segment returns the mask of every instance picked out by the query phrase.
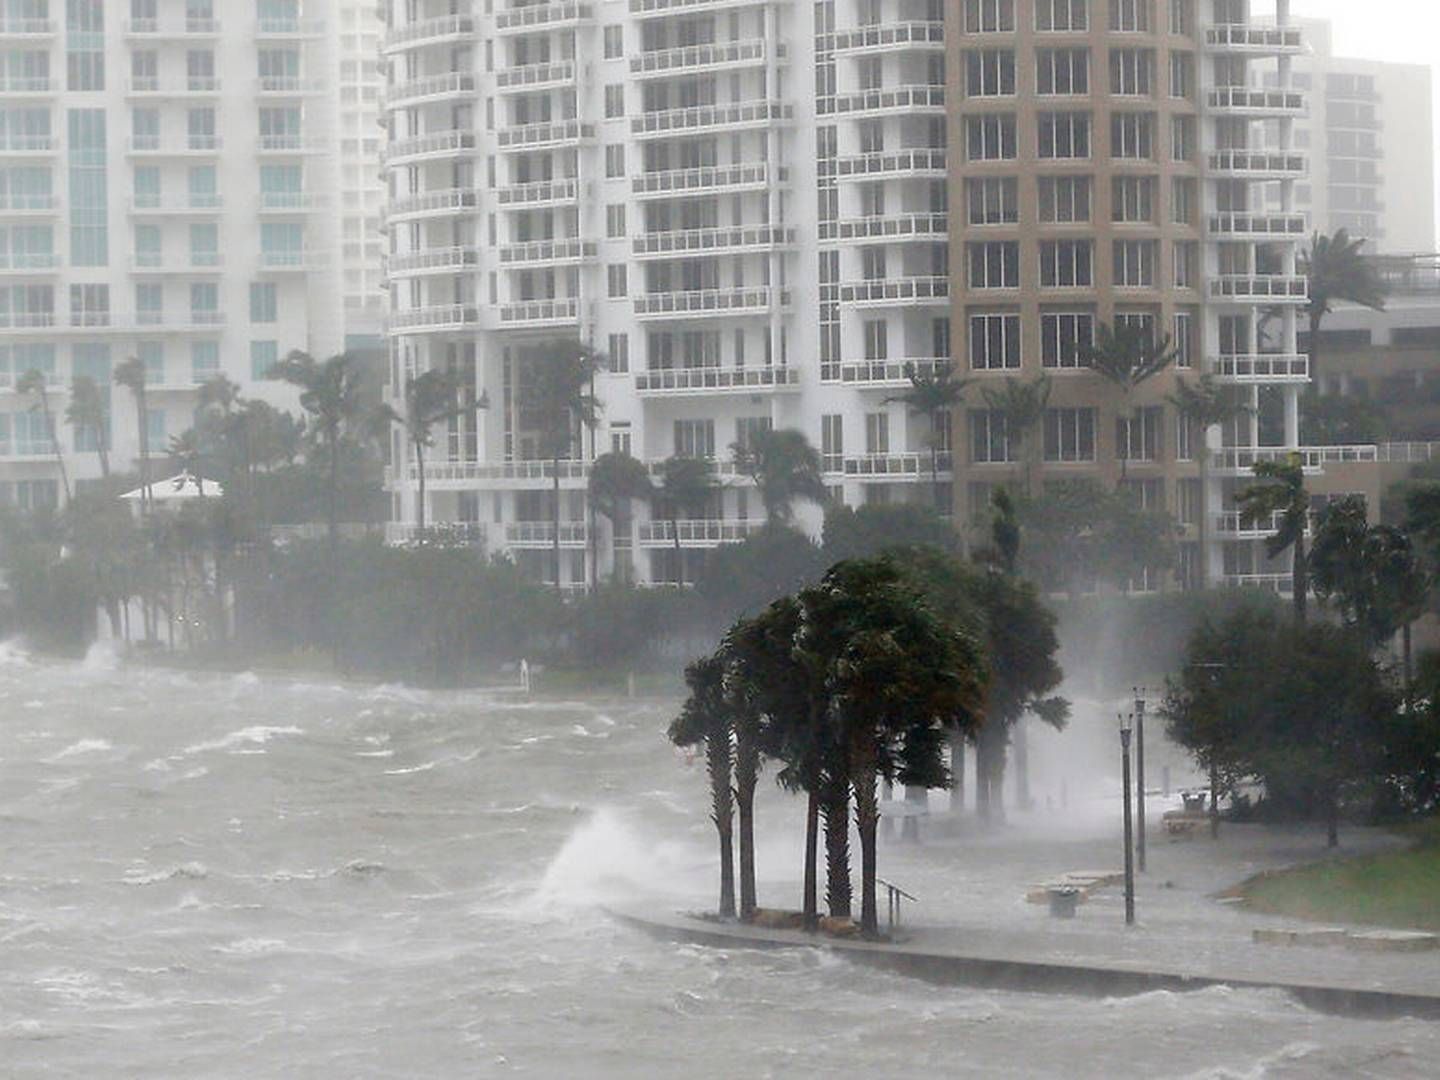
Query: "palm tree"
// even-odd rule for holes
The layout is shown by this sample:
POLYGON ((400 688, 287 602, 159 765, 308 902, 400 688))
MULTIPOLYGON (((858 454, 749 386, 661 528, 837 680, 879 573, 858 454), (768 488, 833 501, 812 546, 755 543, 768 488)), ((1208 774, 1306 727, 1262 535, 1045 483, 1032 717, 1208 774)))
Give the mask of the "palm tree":
POLYGON ((182 486, 186 478, 192 478, 196 484, 198 496, 205 498, 204 466, 206 451, 198 432, 194 427, 185 430, 180 435, 171 437, 168 452, 179 471, 176 487, 182 486))
POLYGON ((141 501, 142 514, 152 509, 151 503, 148 416, 147 401, 147 370, 143 361, 137 356, 132 356, 116 366, 113 375, 114 382, 130 391, 135 403, 138 443, 140 459, 141 501))
POLYGON ((1313 385, 1318 386, 1318 357, 1320 350, 1320 331, 1324 317, 1332 311, 1335 302, 1349 302, 1376 310, 1383 310, 1385 305, 1385 289, 1374 268, 1360 253, 1366 242, 1363 238, 1352 240, 1346 228, 1340 228, 1331 236, 1313 233, 1310 250, 1301 256, 1301 269, 1308 276, 1309 356, 1309 375, 1313 385))
POLYGON ((1024 470, 1026 495, 1033 495, 1033 469, 1037 445, 1031 437, 1043 420, 1048 406, 1051 387, 1051 379, 1043 373, 1028 382, 1008 377, 999 388, 984 386, 982 392, 988 407, 1003 417, 1008 446, 1016 452, 1024 470))
POLYGON ((764 506, 768 523, 789 523, 793 515, 793 500, 803 498, 823 505, 828 499, 819 456, 801 431, 793 429, 756 431, 745 443, 736 442, 731 446, 737 469, 754 481, 764 506))
POLYGON ((710 462, 701 459, 677 455, 667 459, 660 465, 660 484, 653 489, 652 504, 655 511, 661 512, 670 525, 675 550, 677 585, 684 586, 684 572, 679 523, 682 514, 701 514, 708 506, 717 486, 710 462))
POLYGON ((921 374, 913 363, 905 363, 904 372, 911 385, 904 393, 884 399, 886 403, 893 402, 905 403, 910 411, 926 415, 929 422, 929 442, 931 454, 932 491, 936 512, 946 516, 949 508, 944 506, 939 479, 939 455, 945 431, 945 422, 955 408, 963 403, 965 391, 974 380, 957 378, 949 365, 934 374, 921 374))
POLYGON ((88 431, 94 439, 94 447, 100 466, 102 477, 108 479, 110 472, 108 454, 109 430, 107 403, 94 380, 85 374, 72 377, 70 400, 66 410, 66 420, 77 432, 88 431))
POLYGON ((735 917, 735 872, 734 868, 732 775, 734 770, 734 716, 725 685, 727 661, 722 652, 693 661, 685 667, 684 679, 691 693, 667 731, 670 740, 678 746, 687 747, 704 743, 707 772, 710 784, 712 820, 717 830, 720 850, 720 895, 718 913, 723 918, 735 917))
POLYGON ((1206 504, 1209 470, 1209 454, 1208 433, 1211 428, 1226 423, 1249 411, 1249 407, 1236 401, 1219 386, 1211 375, 1205 374, 1193 384, 1184 380, 1177 381, 1175 392, 1166 398, 1199 437, 1199 443, 1193 449, 1198 466, 1200 494, 1198 530, 1202 589, 1209 586, 1208 538, 1209 524, 1206 504))
POLYGON ((452 374, 441 370, 430 370, 406 379, 403 396, 404 413, 398 412, 386 402, 378 406, 372 418, 372 425, 377 432, 387 432, 392 425, 401 425, 414 452, 418 485, 416 516, 416 529, 423 535, 426 525, 425 450, 433 445, 432 429, 435 425, 488 406, 488 397, 483 394, 478 400, 457 405, 458 385, 452 374))
POLYGON ((612 567, 614 563, 614 549, 619 530, 631 520, 633 500, 650 498, 653 488, 649 472, 643 463, 626 453, 611 452, 598 456, 592 465, 587 487, 590 504, 610 521, 612 532, 612 567))
MULTIPOLYGON (((1149 327, 1138 323, 1117 324, 1114 328, 1102 323, 1097 326, 1094 343, 1081 343, 1078 350, 1082 361, 1120 390, 1122 401, 1122 413, 1128 426, 1134 423, 1135 416, 1131 407, 1132 394, 1143 383, 1169 366, 1177 358, 1178 350, 1172 344, 1170 335, 1163 333, 1157 341, 1149 327)), ((1121 464, 1121 480, 1127 476, 1128 446, 1121 452, 1117 446, 1121 464)))
POLYGON ((1299 454, 1291 453, 1285 461, 1260 461, 1253 466, 1254 472, 1261 482, 1253 484, 1237 494, 1236 501, 1241 511, 1241 523, 1248 527, 1280 515, 1276 532, 1266 540, 1266 552, 1272 559, 1288 549, 1293 549, 1292 588, 1295 623, 1302 627, 1306 620, 1306 604, 1309 582, 1305 535, 1308 524, 1310 497, 1305 488, 1302 461, 1299 454))
POLYGON ((338 499, 341 444, 344 433, 360 417, 363 404, 361 389, 362 375, 357 359, 348 353, 341 353, 319 362, 308 354, 296 350, 271 369, 270 375, 300 388, 300 405, 314 420, 315 430, 328 458, 327 509, 328 539, 333 554, 339 541, 338 499))
POLYGON ((596 372, 603 369, 606 361, 603 355, 578 340, 561 340, 545 345, 531 361, 530 379, 521 385, 521 408, 532 417, 539 433, 541 455, 549 459, 552 471, 553 563, 556 593, 562 592, 561 567, 561 538, 560 461, 571 454, 579 427, 594 428, 602 405, 592 391, 596 372))
POLYGON ((17 393, 36 396, 37 401, 31 406, 31 412, 39 411, 42 416, 58 466, 66 503, 70 502, 71 492, 60 441, 48 399, 47 382, 44 374, 33 368, 23 373, 16 381, 15 388, 17 393))

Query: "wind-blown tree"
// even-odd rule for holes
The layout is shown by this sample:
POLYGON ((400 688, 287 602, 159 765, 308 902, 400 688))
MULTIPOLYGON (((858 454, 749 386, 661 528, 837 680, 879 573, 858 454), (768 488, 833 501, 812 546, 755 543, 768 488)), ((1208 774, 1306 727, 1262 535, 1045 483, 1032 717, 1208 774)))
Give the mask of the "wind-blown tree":
POLYGON ((610 521, 612 536, 612 566, 615 562, 615 548, 619 530, 623 527, 628 528, 632 517, 634 501, 650 499, 653 487, 649 472, 644 464, 627 453, 609 452, 596 458, 592 465, 587 485, 589 504, 610 521))
POLYGON ((422 534, 426 526, 425 451, 433 445, 432 429, 436 425, 488 407, 488 398, 484 395, 473 401, 461 402, 457 383, 451 373, 436 368, 406 379, 403 394, 403 413, 385 402, 378 406, 371 421, 376 433, 387 433, 392 425, 400 425, 415 456, 418 482, 416 517, 416 527, 422 534))
POLYGON ((727 661, 723 651, 695 660, 686 666, 684 678, 690 693, 668 731, 670 740, 678 746, 687 747, 703 744, 710 787, 712 820, 717 830, 720 850, 720 891, 718 913, 722 918, 734 918, 736 911, 733 829, 734 797, 731 784, 734 768, 734 712, 725 686, 727 661))
POLYGON ((527 362, 529 379, 521 384, 520 401, 522 410, 532 418, 538 432, 540 453, 551 464, 553 533, 552 556, 556 593, 562 593, 561 564, 561 536, 560 461, 578 449, 579 428, 593 428, 598 422, 601 405, 592 388, 596 373, 604 368, 606 361, 603 355, 578 340, 567 339, 547 343, 527 362))
POLYGON ((886 398, 886 402, 897 402, 905 404, 911 412, 925 414, 929 423, 928 441, 930 450, 932 494, 936 511, 943 515, 948 515, 950 508, 944 504, 939 476, 939 456, 945 433, 946 423, 953 410, 963 404, 966 390, 974 380, 958 378, 951 367, 947 366, 933 374, 919 372, 914 363, 905 363, 904 373, 911 385, 905 392, 886 398))
POLYGON ((745 443, 736 442, 731 446, 737 470, 754 481, 766 512, 767 522, 787 524, 793 519, 793 503, 798 497, 823 505, 829 500, 819 456, 801 431, 793 429, 756 431, 745 443))
POLYGON ((1033 437, 1044 418, 1049 401, 1052 383, 1049 377, 1043 373, 1028 381, 1007 377, 1000 387, 982 386, 982 393, 989 409, 1000 414, 1003 419, 1008 445, 1021 464, 1026 494, 1033 495, 1034 486, 1033 482, 1040 441, 1033 437))
MULTIPOLYGON (((1096 327, 1094 343, 1081 343, 1078 348, 1081 359, 1098 374, 1116 387, 1121 395, 1120 411, 1127 425, 1133 425, 1136 416, 1132 403, 1134 392, 1145 382, 1172 364, 1179 353, 1168 334, 1163 334, 1157 339, 1149 327, 1137 323, 1110 325, 1101 323, 1096 327)), ((1120 460, 1122 481, 1127 477, 1128 447, 1116 447, 1120 460)))
POLYGON ((152 508, 152 493, 150 489, 150 456, 147 396, 147 370, 143 361, 137 356, 131 356, 116 366, 112 376, 115 384, 125 387, 130 393, 135 404, 140 473, 141 513, 148 513, 152 508))
POLYGON ((108 479, 110 472, 108 453, 109 433, 108 406, 99 388, 91 376, 77 375, 72 378, 69 403, 66 410, 66 420, 76 432, 78 445, 80 432, 86 432, 91 439, 100 466, 102 478, 108 479))
POLYGON ((1299 454, 1291 454, 1286 461, 1260 461, 1252 468, 1259 481, 1236 494, 1236 502, 1240 509, 1241 523, 1248 527, 1269 522, 1278 514, 1277 531, 1266 540, 1265 547, 1269 558, 1276 558, 1287 550, 1292 550, 1292 597, 1296 625, 1305 624, 1309 581, 1305 533, 1309 520, 1310 497, 1305 487, 1302 464, 1299 454))
POLYGON ((1318 386, 1320 335, 1324 317, 1331 313, 1336 302, 1349 302, 1375 310, 1384 310, 1385 289, 1374 268, 1360 252, 1366 242, 1363 238, 1352 239, 1346 228, 1340 228, 1331 237, 1317 232, 1312 237, 1310 250, 1301 254, 1300 267, 1308 279, 1309 355, 1309 373, 1313 384, 1318 386))
POLYGON ((828 565, 847 559, 862 558, 911 547, 932 547, 944 551, 958 551, 959 535, 954 527, 931 508, 921 503, 873 503, 855 507, 833 504, 826 509, 823 533, 823 552, 828 565))
POLYGON ((62 448, 56 424, 50 406, 46 376, 38 370, 32 368, 20 375, 15 384, 16 393, 35 397, 30 412, 40 412, 51 442, 52 450, 58 466, 62 488, 67 504, 72 496, 62 448))
POLYGON ((710 463, 702 459, 683 456, 671 456, 660 465, 660 482, 652 490, 651 500, 653 512, 657 511, 670 525, 673 540, 676 565, 677 584, 684 586, 684 569, 679 524, 682 515, 702 513, 710 504, 718 486, 710 463))
POLYGON ((881 778, 918 786, 939 787, 949 783, 941 752, 947 727, 976 728, 980 724, 984 678, 980 645, 938 618, 888 559, 847 562, 831 568, 820 585, 804 591, 799 598, 803 613, 798 644, 826 658, 826 677, 854 799, 861 849, 861 931, 869 936, 878 936, 876 892, 878 801, 877 784, 881 778))
POLYGON ((178 470, 177 488, 188 478, 195 482, 198 495, 203 499, 206 495, 204 474, 207 458, 207 452, 196 429, 192 427, 178 435, 171 437, 167 453, 178 470))
POLYGON ((1203 589, 1209 585, 1208 539, 1210 523, 1205 500, 1208 483, 1210 459, 1208 433, 1211 428, 1228 422, 1249 411, 1248 407, 1234 400, 1208 373, 1193 383, 1183 380, 1177 382, 1175 392, 1167 399, 1199 438, 1192 447, 1198 469, 1200 492, 1198 531, 1200 559, 1200 584, 1203 589))
POLYGON ((312 419, 312 429, 324 451, 327 463, 327 532, 332 554, 339 542, 338 496, 342 441, 346 431, 360 420, 364 404, 361 390, 362 374, 357 359, 349 353, 340 353, 321 362, 297 349, 271 369, 270 375, 300 388, 300 405, 312 419))

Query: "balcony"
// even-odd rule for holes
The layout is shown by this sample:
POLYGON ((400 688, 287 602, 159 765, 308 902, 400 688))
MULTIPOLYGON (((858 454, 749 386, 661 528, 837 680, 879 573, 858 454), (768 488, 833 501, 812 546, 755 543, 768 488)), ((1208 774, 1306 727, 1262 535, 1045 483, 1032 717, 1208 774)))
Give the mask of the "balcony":
POLYGON ((517 329, 542 328, 574 324, 579 321, 579 300, 572 297, 522 301, 503 304, 500 308, 500 321, 502 328, 517 329))
POLYGON ((1247 574, 1226 574, 1221 577, 1220 582, 1225 588, 1257 588, 1284 596, 1291 596, 1293 592, 1293 575, 1289 573, 1251 573, 1247 574))
POLYGON ((257 23, 256 39, 293 39, 320 38, 325 36, 328 26, 323 18, 303 18, 295 16, 280 15, 261 17, 257 23))
POLYGON ((681 547, 711 548, 730 543, 738 543, 763 529, 766 522, 759 519, 732 520, 718 519, 687 519, 674 522, 666 521, 649 521, 638 524, 638 537, 640 546, 646 548, 674 547, 677 533, 681 547))
POLYGON ((1302 31, 1298 28, 1263 27, 1241 24, 1223 24, 1206 29, 1206 48, 1212 51, 1223 53, 1236 53, 1261 56, 1300 55, 1304 47, 1302 31))
POLYGON ((745 102, 660 110, 633 117, 631 121, 632 135, 643 138, 658 138, 680 133, 688 133, 718 128, 730 130, 763 127, 791 120, 793 116, 793 105, 778 101, 757 100, 745 102))
POLYGON ((916 213, 846 219, 820 225, 819 234, 821 240, 893 240, 920 239, 932 242, 946 240, 948 236, 948 216, 944 213, 916 213))
POLYGON ((133 195, 128 204, 130 215, 138 217, 168 217, 174 215, 186 215, 204 217, 214 217, 223 213, 224 199, 217 193, 195 193, 180 197, 165 197, 155 194, 133 195))
POLYGON ((49 76, 33 76, 7 75, 0 78, 0 96, 15 98, 47 96, 58 91, 59 87, 49 76))
POLYGON ((633 253, 639 258, 664 258, 699 255, 716 255, 729 252, 764 252, 795 244, 796 234, 795 229, 781 226, 756 225, 671 231, 641 234, 632 240, 633 253))
MULTIPOLYGON (((1246 522, 1240 511, 1225 511, 1214 516, 1213 527, 1217 538, 1233 540, 1246 539, 1262 539, 1273 535, 1282 528, 1285 514, 1278 510, 1267 518, 1246 522)), ((1310 513, 1307 517, 1306 533, 1310 532, 1314 524, 1314 515, 1310 513)))
POLYGON ((1224 355, 1211 358, 1211 368, 1217 383, 1236 384, 1304 383, 1309 381, 1309 356, 1304 354, 1261 354, 1257 355, 1224 355))
POLYGON ((835 176, 842 180, 864 180, 894 178, 942 179, 946 177, 946 151, 942 148, 919 148, 892 152, 872 153, 837 158, 835 162, 835 176))
POLYGON ((7 134, 0 134, 0 156, 47 156, 53 154, 58 150, 57 141, 52 134, 24 134, 11 132, 7 134))
POLYGON ((1247 477, 1253 476, 1254 465, 1260 462, 1287 464, 1292 455, 1299 455, 1303 472, 1308 475, 1319 475, 1323 470, 1322 453, 1316 448, 1250 447, 1226 447, 1214 452, 1210 467, 1211 474, 1220 476, 1247 477))
POLYGON ((407 546, 425 544, 448 547, 485 547, 487 539, 487 526, 480 522, 464 522, 442 521, 433 523, 423 528, 411 523, 387 522, 385 526, 385 544, 393 546, 407 546))
POLYGON ((388 317, 388 330, 392 333, 428 333, 453 331, 480 325, 479 309, 471 305, 451 304, 423 307, 393 312, 388 317))
POLYGON ((726 368, 714 367, 663 369, 637 373, 635 377, 636 392, 641 396, 718 395, 735 393, 750 394, 771 391, 799 391, 799 371, 793 368, 768 366, 726 368))
POLYGON ((548 521, 518 521, 506 523, 504 527, 505 544, 510 547, 552 547, 558 530, 560 547, 583 548, 587 542, 587 523, 562 521, 558 524, 548 521))
POLYGON ((842 54, 866 54, 887 52, 920 50, 930 52, 943 51, 945 38, 943 22, 927 21, 911 21, 866 26, 834 32, 831 36, 831 46, 834 52, 842 54))
MULTIPOLYGON (((437 484, 454 483, 470 485, 480 482, 495 487, 510 489, 548 487, 553 483, 556 472, 550 460, 520 460, 500 463, 461 462, 427 462, 424 470, 427 483, 437 484)), ((589 462, 562 459, 559 463, 559 478, 563 488, 584 488, 591 466, 589 462)), ((412 482, 418 479, 418 469, 412 464, 406 470, 407 478, 412 482)))
POLYGON ((56 33, 57 27, 55 22, 49 19, 0 15, 0 39, 23 38, 40 38, 51 37, 56 33))
POLYGON ((952 369, 951 359, 942 357, 889 360, 867 360, 842 362, 839 366, 839 383, 858 387, 880 389, 909 388, 911 384, 908 371, 913 370, 918 376, 934 378, 952 369))
MULTIPOLYGON (((632 55, 629 62, 631 73, 641 78, 663 76, 680 73, 689 74, 722 68, 731 69, 762 65, 768 61, 770 53, 764 38, 654 50, 632 55)), ((776 59, 785 59, 787 47, 778 43, 775 47, 776 59)))
POLYGON ((1214 238, 1267 241, 1281 239, 1303 239, 1308 231, 1308 217, 1303 213, 1261 214, 1256 213, 1224 213, 1210 215, 1208 221, 1210 235, 1214 238))
POLYGON ((839 298, 841 303, 864 307, 887 306, 902 304, 948 305, 949 278, 944 276, 915 277, 844 282, 840 283, 839 298))
POLYGON ((921 84, 859 91, 817 98, 816 106, 818 115, 852 116, 863 117, 896 114, 916 114, 943 115, 945 111, 945 86, 921 84))
POLYGON ((789 171, 787 167, 778 167, 773 174, 768 163, 742 163, 726 166, 713 166, 648 172, 632 178, 632 193, 641 198, 664 198, 721 193, 734 193, 767 189, 773 178, 776 183, 788 183, 789 171))
POLYGON ((386 263, 386 277, 408 277, 440 272, 450 272, 476 267, 479 263, 479 249, 473 246, 454 246, 443 248, 390 256, 386 263))
POLYGON ((473 38, 476 32, 476 21, 473 15, 465 14, 439 16, 396 27, 385 38, 381 51, 387 55, 431 45, 451 43, 473 38))
POLYGON ((495 73, 495 84, 498 90, 527 92, 569 86, 575 82, 577 65, 572 61, 535 63, 502 69, 495 73))
POLYGON ((597 254, 596 242, 582 240, 578 238, 535 241, 502 245, 499 249, 499 261, 502 266, 513 268, 523 266, 546 265, 568 265, 595 258, 597 254))
POLYGON ((453 188, 416 194, 395 199, 389 203, 386 213, 387 220, 394 221, 436 216, 446 216, 470 212, 478 206, 479 192, 474 189, 453 188))
POLYGON ((201 276, 221 274, 224 260, 220 252, 194 252, 187 256, 177 255, 166 256, 160 252, 151 252, 139 252, 131 256, 130 265, 131 272, 139 276, 148 275, 158 276, 187 275, 201 276))
POLYGON ((573 120, 534 123, 501 129, 497 134, 498 146, 503 149, 528 151, 576 145, 583 140, 592 140, 595 136, 594 125, 573 120))
POLYGON ((199 38, 214 38, 220 36, 223 27, 218 19, 206 17, 186 17, 175 26, 162 25, 161 19, 153 18, 129 18, 124 25, 124 32, 126 37, 199 38))
POLYGON ((1209 282, 1209 293, 1213 300, 1257 301, 1302 305, 1308 303, 1308 279, 1301 275, 1248 275, 1243 274, 1212 277, 1209 282))
MULTIPOLYGON (((930 452, 901 452, 897 453, 874 453, 855 456, 846 455, 838 460, 832 457, 826 463, 827 472, 842 472, 845 477, 864 481, 929 480, 932 461, 930 452), (831 469, 831 465, 839 465, 840 469, 831 469)), ((946 450, 938 455, 938 467, 941 477, 948 477, 953 469, 952 454, 946 450)))
POLYGON ((26 252, 0 251, 0 274, 9 275, 47 275, 55 272, 59 269, 60 263, 58 255, 47 252, 26 252))
POLYGON ((592 5, 566 0, 559 2, 512 7, 495 12, 496 31, 500 34, 514 34, 574 27, 593 18, 592 5))
POLYGON ((265 75, 257 79, 257 94, 262 97, 276 97, 280 98, 324 95, 328 89, 326 81, 322 79, 296 76, 265 75))
POLYGON ((476 144, 475 135, 470 131, 452 130, 411 137, 390 142, 385 150, 384 162, 388 167, 404 162, 440 159, 469 155, 474 152, 476 144))
POLYGON ((328 197, 322 193, 291 191, 273 191, 260 193, 259 212, 264 215, 275 216, 290 216, 306 214, 328 206, 328 197))
POLYGON ((646 18, 668 14, 687 14, 692 12, 756 6, 757 0, 629 0, 629 11, 632 16, 646 18))
POLYGON ((767 286, 748 287, 661 292, 645 294, 634 299, 634 313, 638 318, 659 319, 688 318, 762 314, 769 313, 777 301, 782 307, 789 304, 788 290, 777 290, 767 286))
POLYGON ((0 213, 8 216, 19 215, 53 216, 60 213, 60 208, 54 194, 33 194, 0 191, 0 213))
POLYGON ((1306 174, 1306 156, 1300 153, 1251 150, 1227 150, 1209 153, 1208 158, 1209 169, 1212 175, 1251 180, 1279 180, 1303 178, 1306 174))
POLYGON ((406 81, 390 87, 385 96, 385 107, 391 109, 414 105, 429 101, 438 101, 475 95, 477 83, 474 74, 451 72, 406 81))
POLYGON ((220 78, 191 77, 183 81, 178 80, 165 82, 153 77, 138 77, 130 79, 127 85, 127 96, 132 97, 167 99, 168 98, 209 97, 218 96, 223 88, 220 78))
POLYGON ((528 209, 577 202, 579 193, 578 181, 574 179, 564 179, 533 182, 505 186, 497 189, 497 203, 503 207, 528 209))
POLYGON ((1304 94, 1296 91, 1260 89, 1253 89, 1242 87, 1223 87, 1209 91, 1207 98, 1208 108, 1217 115, 1258 118, 1301 117, 1306 111, 1304 94))
POLYGON ((175 141, 163 142, 158 135, 131 136, 128 143, 128 153, 135 156, 176 157, 211 156, 220 153, 223 147, 223 141, 220 135, 208 135, 190 134, 184 142, 175 141))

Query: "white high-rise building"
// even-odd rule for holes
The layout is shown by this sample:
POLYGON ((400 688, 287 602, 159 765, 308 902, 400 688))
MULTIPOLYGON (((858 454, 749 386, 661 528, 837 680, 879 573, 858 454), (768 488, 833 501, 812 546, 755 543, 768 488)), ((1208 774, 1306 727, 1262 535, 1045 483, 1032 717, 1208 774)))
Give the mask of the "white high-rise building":
MULTIPOLYGON (((387 44, 391 392, 423 369, 448 368, 491 408, 449 423, 425 461, 428 523, 458 523, 547 579, 556 530, 566 551, 562 583, 586 577, 586 476, 596 454, 619 448, 652 465, 676 453, 711 459, 727 486, 710 507, 680 528, 687 551, 745 537, 764 517, 753 489, 733 473, 731 446, 762 426, 799 428, 820 451, 832 491, 848 503, 931 499, 929 420, 898 403, 907 363, 926 373, 947 364, 982 381, 1050 373, 1055 385, 1036 478, 1116 482, 1122 439, 1131 487, 1146 505, 1174 511, 1186 527, 1184 574, 1279 585, 1259 550, 1261 529, 1242 530, 1226 510, 1253 462, 1298 448, 1298 400, 1308 364, 1296 347, 1296 313, 1306 300, 1296 255, 1309 226, 1294 197, 1307 165, 1294 133, 1306 104, 1289 77, 1303 43, 1280 0, 1279 29, 1254 25, 1248 0, 831 0, 804 6, 769 0, 643 0, 509 4, 496 0, 391 0, 387 44), (604 412, 561 464, 561 521, 551 521, 551 474, 521 403, 533 351, 558 338, 582 339, 611 358, 595 385, 604 412), (1115 393, 1078 361, 1076 346, 1101 321, 1124 320, 1174 335, 1183 352, 1178 372, 1154 383, 1154 407, 1121 418, 1115 393), (1248 419, 1214 432, 1210 490, 1199 491, 1196 441, 1163 398, 1173 379, 1210 371, 1257 407, 1248 419), (1199 551, 1199 514, 1214 524, 1199 551), (1274 71, 1277 90, 1251 89, 1274 71)), ((949 429, 936 433, 943 502, 966 516, 973 494, 1016 479, 1015 444, 972 394, 949 429)), ((643 510, 617 534, 600 518, 600 572, 632 569, 639 580, 674 580, 673 533, 643 510)), ((397 437, 390 476, 397 538, 416 520, 417 466, 397 437)))
POLYGON ((54 504, 60 497, 59 469, 33 395, 17 394, 15 384, 31 368, 44 374, 71 482, 97 477, 96 432, 63 423, 72 376, 90 376, 110 398, 108 437, 113 469, 131 470, 139 452, 138 420, 127 390, 113 386, 113 369, 129 357, 141 357, 150 373, 147 426, 151 453, 162 457, 169 438, 191 426, 199 383, 222 373, 251 396, 294 407, 291 388, 262 378, 270 365, 294 348, 325 356, 341 349, 345 333, 340 252, 335 13, 329 0, 0 0, 0 498, 27 506, 54 504))
POLYGON ((375 0, 338 0, 336 77, 330 84, 338 93, 339 108, 341 248, 347 345, 381 346, 385 314, 383 210, 385 188, 380 167, 383 80, 380 49, 385 27, 375 0))

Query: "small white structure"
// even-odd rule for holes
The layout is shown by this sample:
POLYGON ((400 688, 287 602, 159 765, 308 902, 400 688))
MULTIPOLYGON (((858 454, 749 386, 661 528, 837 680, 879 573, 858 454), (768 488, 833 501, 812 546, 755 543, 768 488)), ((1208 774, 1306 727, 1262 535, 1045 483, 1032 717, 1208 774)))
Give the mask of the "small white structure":
MULTIPOLYGON (((222 498, 224 493, 222 485, 215 481, 203 479, 185 471, 170 478, 151 482, 148 486, 150 500, 153 504, 176 509, 180 506, 200 498, 222 498)), ((142 486, 118 496, 137 508, 146 497, 146 487, 142 486)))

